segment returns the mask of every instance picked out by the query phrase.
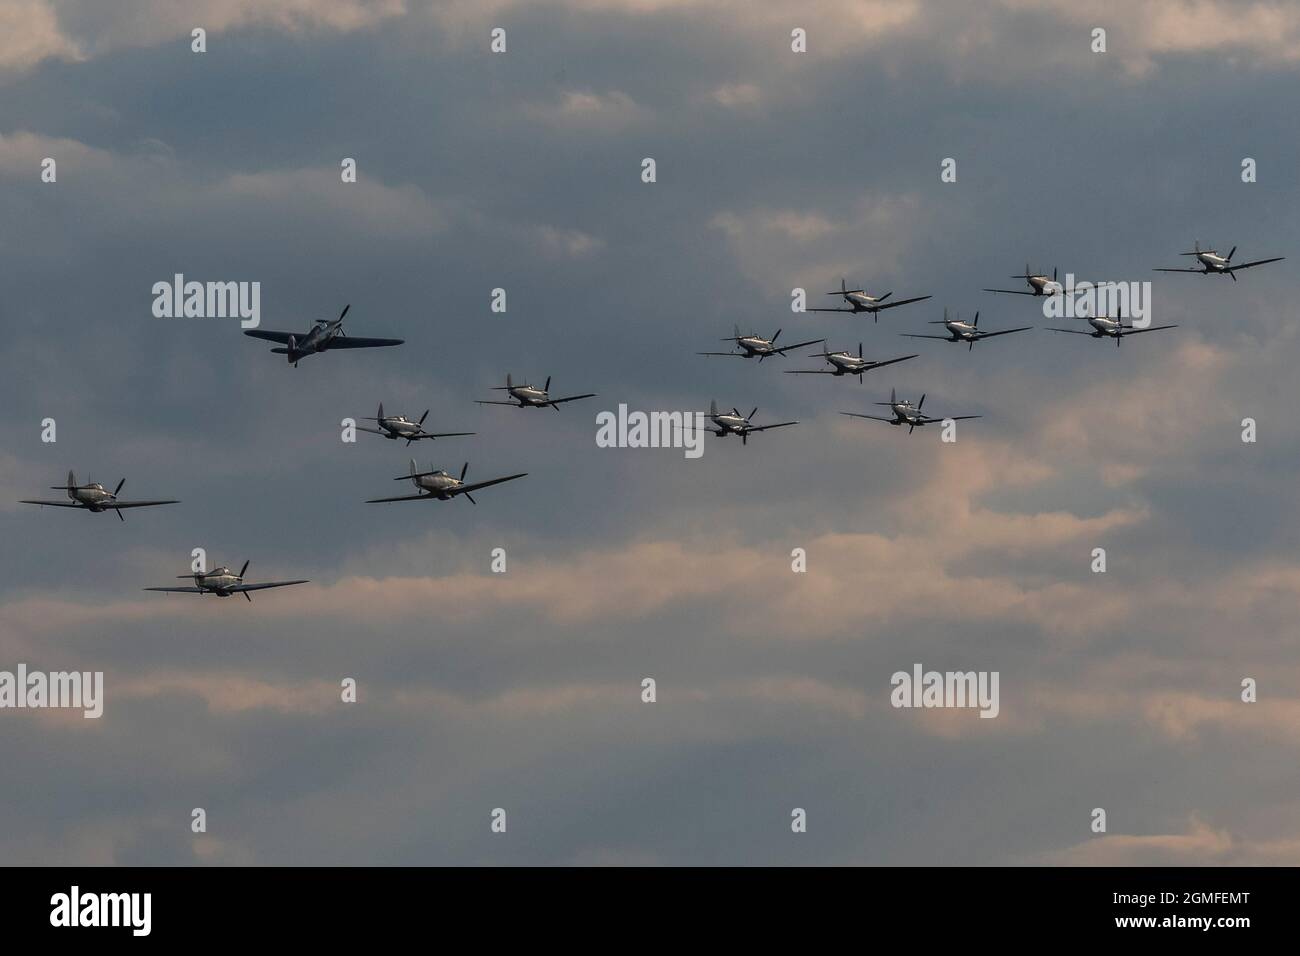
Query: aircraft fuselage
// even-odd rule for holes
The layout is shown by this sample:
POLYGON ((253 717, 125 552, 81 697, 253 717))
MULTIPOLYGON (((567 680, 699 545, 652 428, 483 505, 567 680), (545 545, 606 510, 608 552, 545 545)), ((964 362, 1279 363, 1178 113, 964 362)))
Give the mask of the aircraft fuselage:
POLYGON ((451 497, 451 493, 464 484, 461 480, 441 471, 433 474, 415 477, 411 479, 419 491, 430 493, 444 500, 451 497))
POLYGON ((393 416, 380 419, 378 423, 380 428, 389 433, 384 436, 391 439, 408 438, 422 433, 422 428, 419 424, 409 421, 402 416, 393 416))
POLYGON ((1111 337, 1118 337, 1121 333, 1122 325, 1119 320, 1103 317, 1089 317, 1087 321, 1094 328, 1093 336, 1099 338, 1106 336, 1111 337))
POLYGON ((193 576, 195 585, 205 592, 212 593, 222 597, 229 597, 234 593, 228 589, 240 583, 241 579, 226 567, 219 567, 210 572, 195 572, 193 576))
POLYGON ((101 512, 112 507, 112 503, 115 499, 115 495, 105 490, 102 485, 96 483, 83 487, 68 490, 68 497, 85 506, 90 510, 96 512, 101 512))
POLYGON ((322 351, 328 347, 329 343, 341 333, 341 323, 322 321, 317 323, 300 339, 296 337, 291 337, 285 347, 286 356, 289 362, 295 364, 302 358, 322 351))
POLYGON ((879 302, 880 300, 865 293, 857 292, 849 292, 844 294, 844 298, 853 308, 855 312, 860 311, 865 311, 879 302))
POLYGON ((548 391, 529 385, 515 386, 508 388, 509 394, 519 402, 521 406, 544 406, 548 404, 548 391))
POLYGON ((745 336, 737 339, 737 343, 746 353, 749 357, 773 354, 775 350, 774 344, 769 340, 756 336, 745 336))
POLYGON ((924 416, 909 402, 897 402, 890 406, 897 419, 889 424, 899 425, 919 426, 925 424, 924 416))
POLYGON ((718 427, 720 436, 730 433, 740 434, 747 430, 749 426, 748 420, 735 414, 726 413, 711 416, 712 422, 718 427))
POLYGON ((869 363, 860 357, 848 352, 829 353, 826 357, 827 361, 834 367, 836 375, 857 374, 866 369, 869 363))

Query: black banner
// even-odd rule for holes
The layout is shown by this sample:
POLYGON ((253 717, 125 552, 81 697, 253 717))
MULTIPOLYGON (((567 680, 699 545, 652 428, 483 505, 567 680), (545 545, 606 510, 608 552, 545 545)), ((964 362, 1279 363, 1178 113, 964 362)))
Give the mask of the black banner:
POLYGON ((578 869, 58 869, 4 870, 3 922, 7 941, 75 936, 78 942, 205 942, 282 939, 298 942, 401 941, 424 929, 473 931, 482 940, 541 941, 542 928, 564 924, 566 937, 594 940, 679 939, 684 931, 762 941, 777 933, 841 930, 855 934, 908 934, 925 943, 1131 937, 1138 945, 1206 939, 1224 945, 1258 932, 1277 933, 1288 927, 1297 871, 1287 869, 737 869, 672 869, 601 871, 578 869))

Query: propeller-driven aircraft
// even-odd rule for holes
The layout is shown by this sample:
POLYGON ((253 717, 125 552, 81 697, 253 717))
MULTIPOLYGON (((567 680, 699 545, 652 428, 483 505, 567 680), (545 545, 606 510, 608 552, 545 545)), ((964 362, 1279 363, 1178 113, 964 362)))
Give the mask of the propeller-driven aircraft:
POLYGON ((399 501, 436 499, 441 500, 449 500, 462 493, 472 504, 477 504, 471 492, 526 476, 526 472, 466 485, 464 480, 468 469, 468 461, 464 464, 459 478, 452 476, 444 470, 419 471, 415 460, 411 458, 409 474, 392 479, 398 481, 409 480, 418 489, 418 494, 367 500, 367 503, 383 503, 399 501))
POLYGON ((947 329, 948 335, 935 335, 899 333, 906 337, 936 339, 951 342, 964 342, 968 344, 968 351, 972 349, 975 342, 988 338, 1027 330, 1033 327, 1022 327, 991 332, 978 329, 979 312, 977 311, 973 320, 969 322, 962 321, 959 316, 951 321, 945 308, 943 320, 934 320, 928 324, 941 324, 947 329))
POLYGON ((538 388, 529 384, 515 385, 510 374, 507 374, 505 386, 496 387, 492 390, 506 390, 514 401, 476 400, 477 404, 492 404, 525 407, 552 407, 557 410, 560 403, 595 397, 595 392, 561 398, 549 398, 550 375, 542 388, 538 388))
POLYGON ((245 329, 244 335, 279 343, 281 347, 271 349, 272 353, 286 355, 288 362, 296 367, 301 358, 331 350, 393 346, 404 344, 403 339, 347 337, 341 325, 350 307, 350 303, 344 309, 337 320, 317 320, 307 332, 302 334, 254 329, 245 329))
POLYGON ((305 580, 299 580, 250 584, 245 584, 243 579, 250 562, 246 560, 239 573, 235 574, 227 566, 220 566, 209 572, 197 572, 176 576, 181 579, 193 578, 195 586, 179 587, 150 587, 143 590, 161 592, 214 594, 220 597, 228 597, 241 592, 251 604, 251 591, 289 586, 309 582, 305 580))
POLYGON ((393 440, 404 439, 408 447, 414 440, 466 436, 477 434, 472 432, 458 433, 427 433, 422 426, 430 410, 425 411, 416 422, 410 421, 401 415, 385 416, 382 402, 378 405, 377 417, 367 417, 362 420, 376 421, 378 428, 371 428, 357 425, 358 430, 369 432, 393 440))
POLYGON ((699 352, 698 355, 751 358, 757 357, 760 363, 765 358, 775 355, 784 356, 786 352, 809 345, 823 343, 824 339, 813 340, 777 347, 775 343, 783 330, 779 329, 769 338, 764 338, 754 333, 742 336, 737 325, 734 336, 720 340, 734 342, 741 351, 721 352, 699 352))
POLYGON ((1198 240, 1192 252, 1181 253, 1182 256, 1195 256, 1199 266, 1188 268, 1158 268, 1152 271, 1228 275, 1236 282, 1236 272, 1247 268, 1279 261, 1283 261, 1286 257, 1275 257, 1233 265, 1231 261, 1237 247, 1233 247, 1226 256, 1221 256, 1214 250, 1200 250, 1198 240))
POLYGON ((871 296, 862 289, 847 290, 846 281, 842 279, 841 290, 825 293, 829 295, 840 296, 846 302, 847 307, 805 309, 809 312, 845 312, 854 314, 871 313, 874 321, 878 321, 878 313, 884 310, 929 299, 930 295, 888 302, 884 301, 890 298, 892 291, 879 296, 871 296))
POLYGON ((716 402, 711 400, 710 417, 715 427, 707 429, 720 437, 725 437, 729 434, 737 434, 746 445, 749 434, 786 426, 799 424, 795 421, 791 421, 760 426, 753 426, 750 422, 758 410, 756 406, 748 415, 742 415, 735 407, 729 412, 719 412, 716 402))
POLYGON ((1028 290, 985 289, 982 291, 998 293, 1027 295, 1037 297, 1064 294, 1064 288, 1057 278, 1058 273, 1055 267, 1050 278, 1044 274, 1036 274, 1032 272, 1027 263, 1024 274, 1009 276, 1015 278, 1025 279, 1029 287, 1028 290))
POLYGON ((1099 339, 1110 337, 1115 339, 1118 348, 1123 337, 1153 331, 1176 328, 1177 324, 1172 324, 1139 328, 1124 324, 1122 315, 1114 318, 1101 316, 1081 318, 1080 321, 1086 321, 1092 326, 1092 330, 1047 327, 1049 331, 1086 335, 1099 339))
POLYGON ((914 406, 909 400, 901 400, 896 397, 895 391, 891 388, 891 399, 887 402, 879 402, 874 404, 889 407, 893 413, 892 418, 852 412, 841 412, 842 415, 880 421, 897 426, 907 425, 909 434, 917 427, 949 420, 953 421, 975 419, 983 416, 977 415, 930 417, 923 414, 921 410, 926 397, 924 393, 914 406))
POLYGON ((113 491, 107 491, 102 484, 93 482, 78 486, 73 472, 69 470, 66 486, 51 486, 51 490, 65 490, 69 500, 23 500, 19 502, 45 506, 77 508, 94 513, 98 513, 110 510, 116 511, 121 520, 125 520, 120 510, 132 508, 180 503, 176 500, 158 500, 124 501, 117 497, 125 483, 125 477, 121 480, 113 491))
POLYGON ((826 374, 838 376, 856 375, 861 383, 866 371, 908 360, 917 357, 915 354, 884 361, 870 361, 864 359, 862 342, 860 343, 856 355, 848 351, 825 351, 818 353, 813 353, 807 357, 821 357, 832 367, 825 369, 803 370, 789 370, 786 374, 826 374))

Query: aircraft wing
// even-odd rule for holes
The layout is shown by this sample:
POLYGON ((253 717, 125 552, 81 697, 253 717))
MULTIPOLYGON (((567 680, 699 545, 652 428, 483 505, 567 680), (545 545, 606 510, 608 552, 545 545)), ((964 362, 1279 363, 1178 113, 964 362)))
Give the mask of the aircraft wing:
POLYGON ((877 312, 896 307, 912 303, 926 300, 933 297, 928 295, 919 297, 909 298, 883 304, 873 305, 864 308, 865 311, 877 312))
POLYGON ((514 406, 520 403, 516 401, 488 400, 475 400, 477 404, 488 404, 507 405, 514 406))
POLYGON ((367 500, 365 503, 382 503, 411 500, 428 499, 436 498, 437 496, 430 493, 423 493, 419 494, 367 500))
POLYGON ((982 290, 988 292, 1010 294, 1016 294, 1034 296, 1036 293, 1026 290, 1008 290, 987 288, 982 290))
POLYGON ((322 350, 346 349, 393 346, 403 344, 405 340, 399 339, 355 337, 337 336, 327 342, 322 350))
POLYGON ((1228 267, 1223 270, 1230 273, 1255 266, 1283 260, 1286 257, 1276 257, 1263 260, 1259 260, 1228 267))
POLYGON ((306 333, 293 333, 263 330, 259 329, 248 329, 244 330, 244 335, 275 342, 286 345, 291 337, 300 338, 305 338, 306 333))
POLYGON ((1152 271, 1172 272, 1202 273, 1204 270, 1197 268, 1157 268, 1152 271))
POLYGON ((1138 329, 1139 328, 1125 327, 1122 331, 1122 335, 1126 336, 1139 333, 1159 330, 1173 328, 1177 327, 1176 323, 1166 325, 1149 327, 1138 329))
POLYGON ((820 369, 816 370, 786 370, 784 374, 835 374, 833 370, 827 369, 820 369))
POLYGON ((106 505, 106 509, 122 509, 171 504, 180 502, 176 500, 151 500, 149 501, 115 501, 110 505, 106 505))
POLYGON ((556 399, 548 399, 545 404, 551 405, 583 399, 590 397, 595 397, 596 393, 590 393, 586 394, 556 399))
POLYGON ((1031 329, 1032 327, 1021 327, 1016 328, 991 332, 982 332, 978 333, 977 338, 985 338, 998 336, 1031 329))
POLYGON ((914 354, 894 359, 878 362, 872 362, 867 370, 882 367, 911 359, 918 356, 914 354))
POLYGON ((165 592, 188 593, 202 593, 204 589, 194 586, 187 587, 155 587, 143 588, 143 590, 150 591, 165 592))
POLYGON ((906 333, 900 333, 901 336, 907 337, 933 339, 947 340, 951 338, 950 336, 946 335, 912 334, 906 333))
POLYGON ((791 422, 778 423, 755 427, 753 426, 746 428, 745 431, 752 433, 797 424, 797 421, 789 421, 791 422))
POLYGON ((696 355, 715 356, 747 357, 745 353, 737 352, 697 352, 696 355))
POLYGON ((855 312, 856 310, 850 307, 837 307, 835 308, 808 308, 804 310, 807 312, 855 312))
POLYGON ((939 418, 927 417, 922 418, 924 423, 940 423, 947 420, 957 421, 962 420, 977 419, 983 417, 980 415, 966 415, 964 416, 947 416, 939 418))
POLYGON ((526 476, 527 472, 494 479, 486 481, 463 486, 453 490, 455 494, 469 493, 484 488, 495 485, 526 476))
POLYGON ((457 437, 474 435, 477 433, 423 433, 411 437, 415 439, 435 439, 441 437, 457 437))
POLYGON ((77 508, 83 508, 86 506, 78 502, 75 502, 70 499, 66 499, 61 501, 45 500, 21 500, 20 503, 27 503, 46 506, 77 508))
POLYGON ((824 339, 818 339, 794 344, 772 350, 777 353, 783 354, 789 350, 806 346, 812 344, 818 344, 824 342, 824 339))
POLYGON ((310 583, 306 580, 292 580, 294 581, 259 583, 257 584, 239 584, 232 586, 227 589, 232 592, 243 592, 288 586, 304 583, 310 583))
POLYGON ((1073 329, 1061 328, 1047 327, 1047 330, 1061 332, 1076 334, 1092 335, 1095 334, 1091 331, 1079 329, 1073 329))
POLYGON ((892 423, 898 419, 891 417, 886 417, 871 415, 862 413, 842 412, 840 413, 848 416, 874 420, 892 423))

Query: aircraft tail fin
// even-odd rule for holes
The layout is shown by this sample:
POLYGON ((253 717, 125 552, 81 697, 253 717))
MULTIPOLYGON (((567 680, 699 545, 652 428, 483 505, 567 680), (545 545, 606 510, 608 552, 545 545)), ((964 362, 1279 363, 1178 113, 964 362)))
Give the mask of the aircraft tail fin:
POLYGON ((509 373, 507 373, 506 381, 507 385, 506 388, 512 388, 513 384, 512 375, 509 373))
POLYGON ((717 409, 716 400, 711 400, 710 409, 710 415, 715 417, 718 413, 717 409))

